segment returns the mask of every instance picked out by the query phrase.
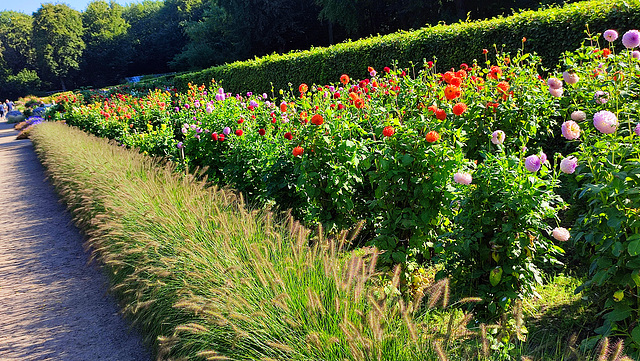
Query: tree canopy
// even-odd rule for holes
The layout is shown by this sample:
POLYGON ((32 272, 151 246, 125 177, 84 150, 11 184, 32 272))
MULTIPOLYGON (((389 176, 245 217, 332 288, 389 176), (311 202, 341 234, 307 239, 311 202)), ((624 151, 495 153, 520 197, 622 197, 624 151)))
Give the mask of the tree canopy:
POLYGON ((119 83, 127 76, 197 69, 267 54, 328 45, 346 40, 418 28, 429 24, 490 17, 510 13, 512 9, 535 8, 550 4, 561 4, 573 0, 489 0, 480 2, 473 0, 147 0, 122 6, 111 0, 93 0, 82 13, 62 4, 44 4, 32 15, 9 11, 0 12, 0 92, 31 91, 35 87, 52 90, 68 86, 103 86, 119 83))

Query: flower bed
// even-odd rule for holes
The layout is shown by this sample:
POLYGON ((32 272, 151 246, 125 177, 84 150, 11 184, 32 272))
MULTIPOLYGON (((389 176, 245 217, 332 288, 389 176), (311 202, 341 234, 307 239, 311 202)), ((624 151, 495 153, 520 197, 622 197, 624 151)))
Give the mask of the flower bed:
POLYGON ((422 69, 369 68, 369 78, 355 81, 345 74, 333 85, 301 85, 269 94, 229 94, 216 81, 201 86, 191 85, 187 93, 157 90, 139 98, 122 93, 82 106, 69 107, 65 115, 68 123, 155 155, 168 156, 183 168, 205 167, 211 181, 235 187, 254 202, 289 208, 308 225, 318 224, 330 231, 362 226, 364 240, 384 251, 380 256, 382 264, 405 263, 410 273, 426 260, 449 263, 441 275, 452 274, 458 293, 482 297, 481 310, 488 316, 506 312, 516 299, 535 294, 535 286, 541 282, 541 266, 556 263, 565 241, 575 241, 585 256, 593 256, 591 280, 584 285, 597 288, 607 311, 599 333, 627 336, 636 346, 640 344, 640 328, 637 324, 640 248, 636 220, 638 205, 637 80, 640 73, 637 32, 631 31, 622 36, 622 50, 615 49, 620 43, 610 31, 602 38, 590 35, 587 43, 575 52, 566 53, 556 73, 543 80, 540 57, 527 53, 485 55, 485 64, 462 64, 457 68, 442 72, 430 61, 422 69), (578 216, 571 232, 561 225, 556 212, 569 205, 578 216))

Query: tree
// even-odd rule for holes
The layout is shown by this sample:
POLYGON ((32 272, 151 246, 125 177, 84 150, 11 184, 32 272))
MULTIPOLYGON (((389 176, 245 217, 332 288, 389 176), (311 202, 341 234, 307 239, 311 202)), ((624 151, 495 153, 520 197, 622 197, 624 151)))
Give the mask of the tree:
POLYGON ((23 13, 10 11, 0 12, 0 57, 11 74, 16 74, 25 68, 33 70, 34 66, 34 50, 31 44, 32 25, 33 21, 32 17, 23 13))
POLYGON ((86 46, 82 39, 83 31, 81 14, 64 4, 44 4, 34 13, 33 34, 33 41, 38 67, 42 75, 49 80, 55 79, 59 80, 63 90, 66 90, 65 79, 70 76, 71 72, 79 69, 81 57, 86 46))
POLYGON ((132 49, 126 41, 127 32, 130 26, 122 17, 123 7, 113 1, 109 3, 103 0, 97 0, 90 3, 82 14, 82 20, 84 28, 84 40, 86 47, 83 58, 82 70, 84 81, 95 86, 104 86, 115 82, 124 77, 132 49))

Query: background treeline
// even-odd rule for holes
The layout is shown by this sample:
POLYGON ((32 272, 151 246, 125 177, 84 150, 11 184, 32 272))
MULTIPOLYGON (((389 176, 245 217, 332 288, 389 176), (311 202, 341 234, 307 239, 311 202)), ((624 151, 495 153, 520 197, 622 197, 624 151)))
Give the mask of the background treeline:
POLYGON ((224 63, 268 54, 328 45, 346 40, 416 28, 444 21, 448 23, 464 19, 476 19, 511 13, 512 9, 537 8, 545 5, 572 2, 564 0, 497 0, 480 2, 469 0, 187 0, 145 1, 122 6, 112 1, 97 0, 90 3, 84 11, 79 12, 64 4, 44 4, 32 15, 10 11, 0 12, 0 97, 15 97, 29 93, 85 86, 99 87, 118 83, 128 76, 200 69, 224 63))

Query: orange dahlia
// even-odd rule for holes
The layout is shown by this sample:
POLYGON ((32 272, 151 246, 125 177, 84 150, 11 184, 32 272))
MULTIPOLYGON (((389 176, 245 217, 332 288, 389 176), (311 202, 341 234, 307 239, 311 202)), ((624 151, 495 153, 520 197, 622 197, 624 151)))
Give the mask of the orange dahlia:
POLYGON ((461 95, 461 91, 460 90, 457 86, 453 85, 449 85, 445 88, 444 93, 445 91, 445 96, 448 100, 452 100, 457 98, 461 95))
POLYGON ((323 117, 319 114, 315 114, 311 119, 311 123, 320 126, 318 125, 322 125, 324 122, 324 121, 323 117))
POLYGON ((294 157, 297 157, 302 155, 304 151, 302 147, 298 146, 293 149, 292 153, 294 157))
POLYGON ((460 115, 466 111, 467 109, 467 105, 463 103, 460 102, 454 105, 452 110, 455 115, 460 115))
POLYGON ((440 138, 441 137, 439 133, 435 131, 430 131, 426 134, 426 138, 425 136, 427 142, 432 143, 438 141, 440 138))

